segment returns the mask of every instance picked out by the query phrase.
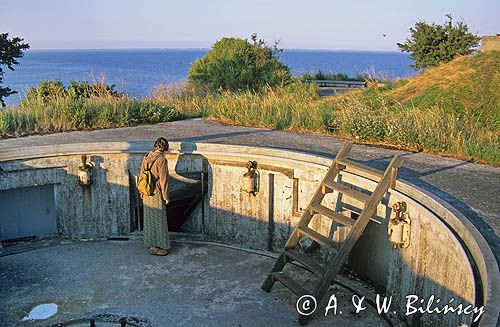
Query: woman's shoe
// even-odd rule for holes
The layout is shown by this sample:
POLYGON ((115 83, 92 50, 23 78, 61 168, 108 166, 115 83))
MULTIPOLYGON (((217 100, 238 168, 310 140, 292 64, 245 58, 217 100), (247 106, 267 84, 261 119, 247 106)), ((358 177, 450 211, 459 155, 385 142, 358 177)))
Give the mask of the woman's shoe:
POLYGON ((168 251, 164 249, 162 249, 158 247, 151 247, 149 248, 149 252, 151 255, 166 256, 168 253, 168 251))

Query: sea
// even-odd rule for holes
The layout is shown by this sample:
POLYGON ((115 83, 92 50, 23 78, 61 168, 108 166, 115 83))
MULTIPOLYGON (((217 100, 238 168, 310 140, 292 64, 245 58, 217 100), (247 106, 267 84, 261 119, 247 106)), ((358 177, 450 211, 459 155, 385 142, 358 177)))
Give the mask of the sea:
MULTIPOLYGON (((116 90, 138 98, 147 97, 159 84, 179 83, 186 80, 188 72, 193 62, 207 53, 208 49, 123 49, 118 50, 29 50, 19 59, 20 65, 14 66, 15 71, 5 69, 4 84, 19 93, 4 99, 8 106, 17 104, 30 87, 38 85, 42 80, 61 80, 66 86, 71 81, 99 81, 103 79, 108 84, 114 84, 116 90)), ((343 73, 352 76, 368 73, 374 76, 391 80, 411 76, 415 73, 410 66, 412 62, 407 53, 397 52, 353 51, 303 50, 285 50, 279 54, 279 60, 288 65, 295 76, 299 76, 304 73, 309 72, 343 73)))

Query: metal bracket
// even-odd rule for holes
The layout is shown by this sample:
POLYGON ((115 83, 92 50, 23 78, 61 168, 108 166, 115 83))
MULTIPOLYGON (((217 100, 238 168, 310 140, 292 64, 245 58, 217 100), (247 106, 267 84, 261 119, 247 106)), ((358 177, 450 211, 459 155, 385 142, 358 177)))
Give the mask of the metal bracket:
POLYGON ((389 221, 388 228, 389 239, 395 249, 399 247, 403 248, 407 248, 410 244, 411 228, 411 220, 409 215, 406 211, 406 202, 398 202, 393 205, 394 218, 393 216, 389 221))

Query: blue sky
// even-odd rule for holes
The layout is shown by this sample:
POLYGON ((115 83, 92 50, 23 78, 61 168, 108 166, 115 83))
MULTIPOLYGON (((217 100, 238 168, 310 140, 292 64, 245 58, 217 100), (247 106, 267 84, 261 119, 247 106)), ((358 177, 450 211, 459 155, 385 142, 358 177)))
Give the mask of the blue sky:
POLYGON ((493 35, 500 32, 500 0, 443 0, 394 0, 382 1, 374 0, 340 1, 254 0, 250 1, 228 0, 181 0, 177 1, 159 0, 93 0, 77 1, 47 0, 43 1, 27 0, 0 0, 0 32, 8 32, 13 36, 21 36, 35 49, 86 49, 139 48, 207 48, 223 36, 247 37, 254 32, 268 41, 280 40, 280 45, 287 49, 377 50, 397 50, 396 42, 403 42, 409 34, 408 30, 419 20, 441 23, 445 22, 445 14, 450 13, 456 19, 462 19, 468 24, 471 31, 480 35, 493 35))

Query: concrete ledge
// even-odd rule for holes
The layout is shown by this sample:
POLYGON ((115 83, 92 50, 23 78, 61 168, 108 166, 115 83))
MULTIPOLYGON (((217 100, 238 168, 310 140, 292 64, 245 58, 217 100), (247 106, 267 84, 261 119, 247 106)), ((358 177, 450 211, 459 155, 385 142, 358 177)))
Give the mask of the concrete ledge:
MULTIPOLYGON (((414 200, 434 213, 454 234, 460 241, 468 253, 477 269, 477 274, 482 286, 482 300, 485 305, 485 310, 479 326, 496 326, 500 308, 500 276, 497 263, 491 249, 481 234, 464 215, 426 191, 406 182, 398 181, 394 190, 414 200)), ((169 155, 184 154, 202 155, 208 159, 219 159, 230 158, 234 161, 259 160, 275 162, 277 166, 292 168, 298 167, 314 170, 327 170, 331 163, 331 159, 297 152, 254 147, 201 143, 179 142, 171 142, 169 155)), ((107 142, 103 143, 87 143, 65 144, 16 149, 0 150, 0 175, 3 170, 2 163, 10 161, 87 154, 112 154, 117 153, 136 154, 148 152, 152 147, 153 142, 107 142)), ((354 169, 350 173, 369 180, 374 180, 374 175, 354 169)))

